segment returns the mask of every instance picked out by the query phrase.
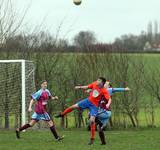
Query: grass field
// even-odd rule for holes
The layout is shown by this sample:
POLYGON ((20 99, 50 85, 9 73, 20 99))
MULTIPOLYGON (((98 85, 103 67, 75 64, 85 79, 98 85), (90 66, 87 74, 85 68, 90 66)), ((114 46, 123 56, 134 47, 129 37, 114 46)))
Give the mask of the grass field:
POLYGON ((52 136, 50 132, 47 130, 36 131, 30 130, 21 134, 22 139, 16 139, 13 131, 0 131, 0 150, 159 150, 160 148, 160 128, 156 128, 152 129, 131 130, 119 131, 106 131, 105 133, 107 137, 107 145, 104 146, 100 145, 100 142, 98 137, 96 133, 96 139, 95 144, 90 146, 88 145, 87 144, 89 137, 89 132, 87 131, 83 131, 82 129, 76 130, 75 129, 59 132, 64 135, 65 135, 65 139, 62 143, 58 143, 54 141, 52 136))

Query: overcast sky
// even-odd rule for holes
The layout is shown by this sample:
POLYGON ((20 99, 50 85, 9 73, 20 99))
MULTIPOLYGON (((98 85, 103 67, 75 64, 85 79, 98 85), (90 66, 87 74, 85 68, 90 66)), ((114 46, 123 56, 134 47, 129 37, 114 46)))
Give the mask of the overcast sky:
POLYGON ((139 34, 142 30, 146 30, 146 27, 149 21, 153 21, 155 20, 160 21, 160 0, 82 0, 82 4, 80 6, 76 6, 73 4, 73 0, 14 0, 14 5, 17 10, 21 10, 29 6, 29 8, 26 18, 25 16, 25 21, 29 27, 33 26, 33 27, 43 22, 43 28, 48 30, 54 35, 57 31, 58 26, 62 23, 60 33, 60 37, 64 37, 71 41, 76 33, 82 30, 89 30, 94 31, 98 40, 104 42, 112 42, 116 36, 117 37, 123 34, 133 33, 134 34, 139 34))

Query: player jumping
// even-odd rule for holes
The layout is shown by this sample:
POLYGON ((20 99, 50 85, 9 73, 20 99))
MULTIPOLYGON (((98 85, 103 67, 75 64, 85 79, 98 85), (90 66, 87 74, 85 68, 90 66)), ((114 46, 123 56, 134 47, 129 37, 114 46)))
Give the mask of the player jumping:
POLYGON ((66 109, 62 112, 56 116, 54 117, 62 117, 69 113, 75 109, 81 109, 79 110, 89 109, 91 117, 90 118, 91 135, 90 142, 88 144, 90 145, 94 143, 95 129, 95 118, 98 112, 98 108, 99 102, 100 101, 102 96, 104 96, 106 101, 108 102, 106 106, 106 108, 109 108, 111 103, 111 99, 109 95, 109 93, 105 87, 104 89, 104 85, 106 81, 106 79, 102 77, 99 77, 96 81, 86 86, 75 86, 75 89, 92 89, 92 92, 91 92, 89 97, 73 105, 66 109))
MULTIPOLYGON (((106 103, 105 97, 102 97, 102 98, 99 105, 99 109, 98 113, 96 117, 96 123, 98 124, 99 128, 98 127, 99 136, 101 140, 102 143, 100 144, 104 145, 106 144, 104 132, 103 131, 107 124, 109 119, 111 116, 111 110, 110 106, 109 108, 106 107, 107 101, 106 103)), ((107 81, 104 86, 109 92, 109 93, 111 97, 114 93, 119 92, 123 92, 131 90, 128 87, 124 88, 113 88, 110 86, 110 82, 107 81)))
POLYGON ((56 96, 52 96, 50 92, 47 88, 47 81, 45 80, 41 82, 41 89, 35 93, 31 96, 32 98, 29 105, 28 111, 31 112, 32 112, 32 105, 35 103, 34 113, 33 114, 30 122, 26 124, 21 127, 16 129, 16 136, 19 140, 20 136, 20 132, 30 127, 33 127, 39 120, 43 120, 48 124, 53 135, 57 141, 60 141, 64 138, 59 136, 58 137, 57 131, 56 131, 54 122, 51 119, 49 115, 46 111, 46 106, 48 102, 49 99, 55 100, 59 98, 56 96))

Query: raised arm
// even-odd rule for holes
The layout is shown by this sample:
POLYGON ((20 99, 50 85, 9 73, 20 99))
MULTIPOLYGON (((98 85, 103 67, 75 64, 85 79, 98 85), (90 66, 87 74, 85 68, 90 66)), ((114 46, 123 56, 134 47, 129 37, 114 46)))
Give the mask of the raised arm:
POLYGON ((94 83, 91 83, 91 84, 83 86, 75 86, 75 89, 92 89, 94 85, 94 83))
POLYGON ((88 86, 75 86, 75 89, 88 89, 88 86))
POLYGON ((117 92, 121 92, 130 91, 130 88, 126 87, 127 88, 112 88, 112 92, 114 93, 117 92))
POLYGON ((127 88, 126 86, 125 91, 130 91, 131 90, 128 86, 127 88))

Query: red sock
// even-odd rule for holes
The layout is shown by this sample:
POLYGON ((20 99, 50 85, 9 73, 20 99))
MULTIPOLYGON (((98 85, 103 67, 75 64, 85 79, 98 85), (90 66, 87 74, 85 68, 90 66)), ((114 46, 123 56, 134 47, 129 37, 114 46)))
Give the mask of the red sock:
POLYGON ((60 114, 64 116, 65 115, 71 112, 72 110, 73 112, 73 109, 69 107, 69 108, 66 109, 60 114))
POLYGON ((92 123, 91 126, 91 139, 94 140, 95 134, 95 123, 92 123))

